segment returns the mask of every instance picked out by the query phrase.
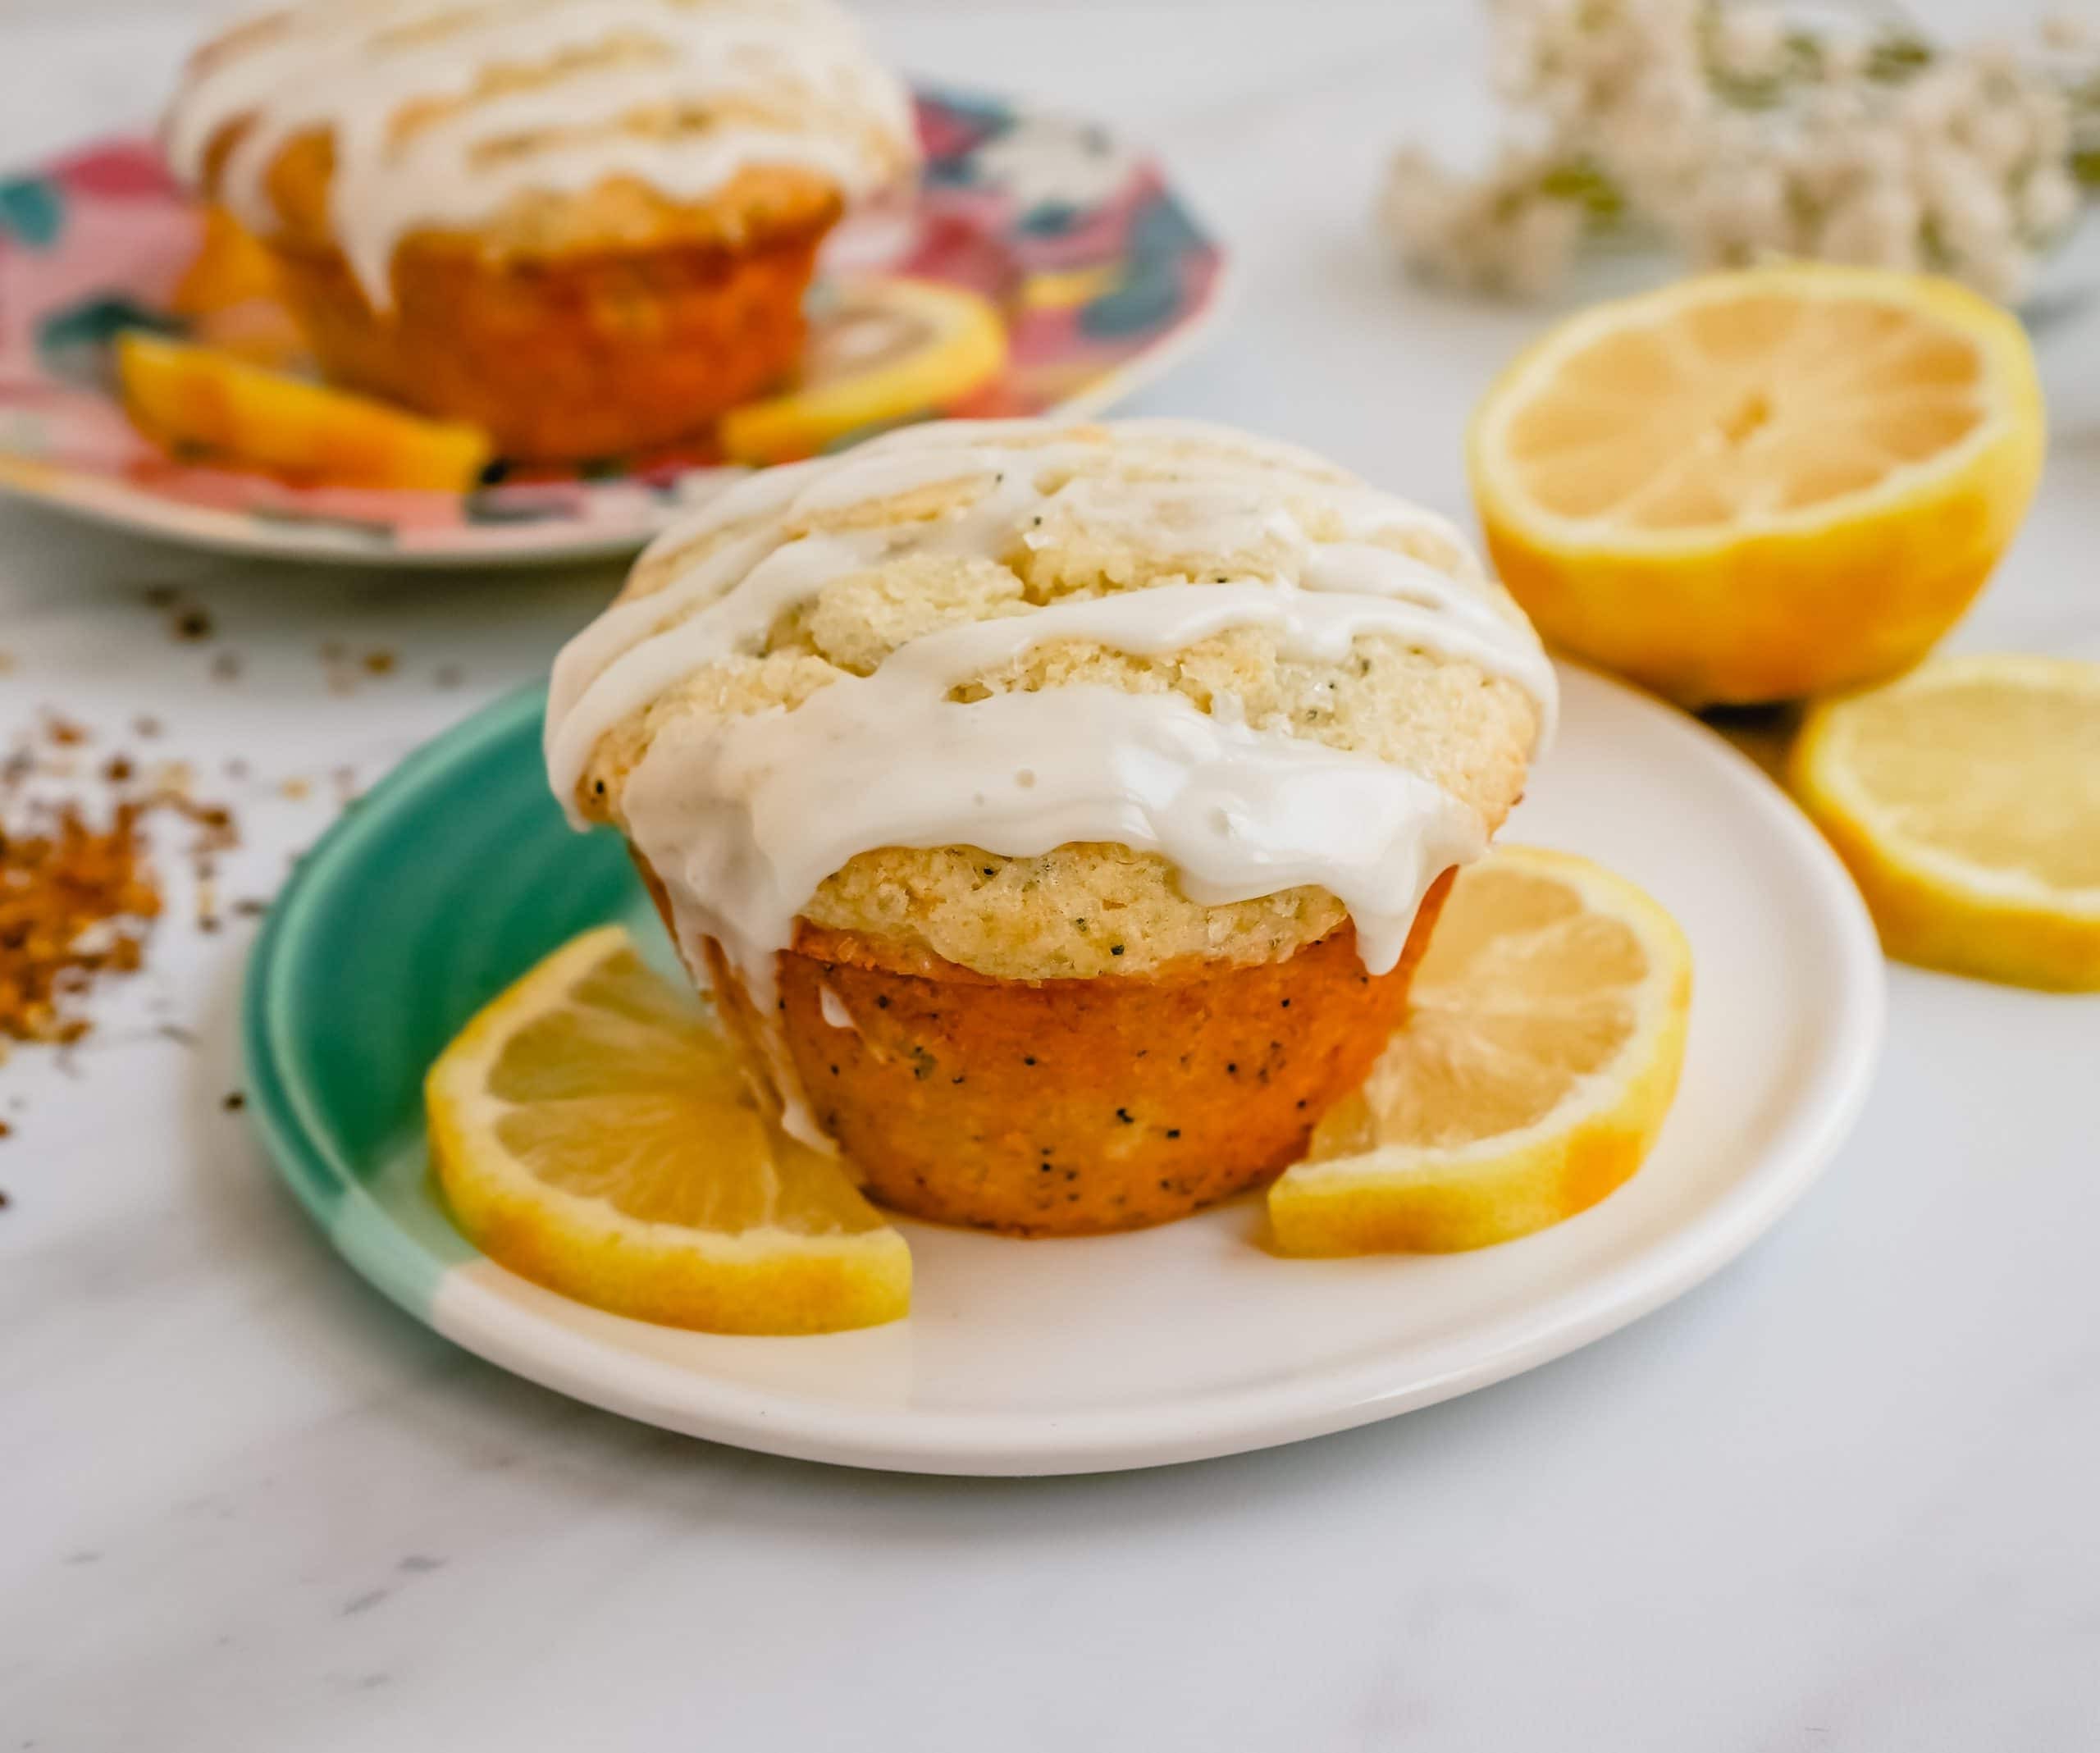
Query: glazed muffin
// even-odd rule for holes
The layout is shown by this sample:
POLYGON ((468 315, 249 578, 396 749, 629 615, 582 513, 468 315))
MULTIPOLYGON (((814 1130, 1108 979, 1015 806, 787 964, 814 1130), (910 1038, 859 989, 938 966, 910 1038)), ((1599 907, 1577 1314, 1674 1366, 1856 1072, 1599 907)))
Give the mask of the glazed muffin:
POLYGON ((485 428, 507 456, 551 459, 608 457, 690 435, 792 371, 806 334, 801 304, 819 243, 850 202, 907 183, 918 154, 909 98, 832 0, 307 0, 233 29, 194 57, 165 130, 175 171, 264 241, 322 368, 340 382, 485 428))
POLYGON ((1479 853, 1518 797, 1553 708, 1553 676, 1527 624, 1448 525, 1305 453, 1218 427, 1159 420, 1078 427, 1024 421, 916 427, 836 457, 765 472, 734 486, 646 553, 615 605, 566 648, 555 668, 546 735, 551 783, 575 819, 619 827, 695 977, 714 985, 768 1096, 799 1134, 836 1142, 881 1203, 916 1215, 1028 1234, 1077 1234, 1158 1221, 1266 1180, 1296 1157, 1323 1111, 1358 1083, 1396 1022, 1451 871, 1479 853))

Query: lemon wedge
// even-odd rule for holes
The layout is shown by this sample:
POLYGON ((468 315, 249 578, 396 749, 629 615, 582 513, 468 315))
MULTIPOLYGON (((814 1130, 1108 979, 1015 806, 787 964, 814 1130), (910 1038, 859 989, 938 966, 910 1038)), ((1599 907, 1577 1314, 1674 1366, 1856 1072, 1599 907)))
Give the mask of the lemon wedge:
POLYGON ((549 956, 482 1010, 438 1059, 427 1077, 426 1098, 435 1172, 459 1228, 487 1255, 514 1271, 582 1302, 646 1321, 724 1333, 806 1335, 896 1320, 909 1310, 911 1267, 907 1246, 864 1199, 837 1162, 789 1139, 760 1116, 713 1011, 651 973, 621 927, 591 931, 549 956))
POLYGON ((182 316, 193 318, 256 300, 274 300, 281 295, 276 265, 267 248, 249 233, 223 208, 214 204, 206 208, 197 253, 184 271, 170 296, 170 309, 182 316))
POLYGON ((2100 990, 2100 664, 2035 656, 1975 656, 1936 661, 1879 688, 1823 702, 1810 710, 1792 754, 1790 774, 1797 795, 1853 873, 1891 955, 1924 966, 2038 988, 2100 990))
POLYGON ((1488 544, 1504 580, 1549 640, 1693 706, 1790 698, 1881 679, 1917 661, 1972 600, 2017 528, 2036 487, 2045 446, 2045 418, 2031 350, 2016 319, 1973 293, 1933 276, 1826 266, 1784 265, 1701 276, 1583 313, 1556 326, 1508 368, 1478 409, 1468 436, 1468 468, 1488 544))
POLYGON ((1573 854, 1512 847, 1460 873, 1410 990, 1410 1014, 1360 1089, 1322 1118, 1306 1160, 1286 1171, 1267 1196, 1279 1250, 1299 1256, 1463 1250, 1507 1240, 1552 1225, 1599 1202, 1635 1173, 1651 1146, 1674 1095, 1684 1053, 1691 991, 1690 947, 1670 915, 1631 883, 1573 854))
POLYGON ((426 419, 366 397, 278 373, 215 347, 193 345, 131 330, 117 337, 117 377, 133 422, 162 446, 226 466, 249 468, 316 485, 462 492, 475 486, 493 454, 488 436, 470 425, 426 419))
POLYGON ((207 207, 199 249, 169 297, 169 310, 183 320, 189 339, 209 349, 269 369, 281 369, 301 362, 308 354, 305 340, 283 298, 275 258, 223 207, 207 207))
POLYGON ((902 278, 872 276, 840 284, 829 307, 814 321, 800 381, 792 392, 733 409, 722 418, 717 432, 724 453, 733 460, 763 464, 807 458, 851 433, 938 413, 945 404, 978 387, 1003 368, 1007 355, 1006 328, 995 306, 961 286, 902 278))

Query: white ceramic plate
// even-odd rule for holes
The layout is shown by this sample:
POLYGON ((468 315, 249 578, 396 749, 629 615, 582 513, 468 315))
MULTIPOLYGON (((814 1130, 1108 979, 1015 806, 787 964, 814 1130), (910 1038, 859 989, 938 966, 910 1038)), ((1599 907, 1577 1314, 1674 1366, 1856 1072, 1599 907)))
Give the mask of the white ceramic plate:
POLYGON ((1505 1378, 1588 1344, 1682 1293, 1755 1240, 1830 1161, 1863 1100, 1879 1048, 1884 975, 1874 935, 1847 877, 1810 827, 1762 773, 1705 727, 1644 696, 1584 672, 1565 671, 1565 726, 1506 837, 1587 853, 1640 881, 1681 920, 1696 952, 1696 994, 1682 1089, 1654 1156, 1634 1180, 1591 1211, 1544 1234, 1472 1254, 1309 1262, 1276 1258, 1256 1246, 1262 1208, 1252 1198, 1157 1230, 1108 1239, 1020 1242, 906 1222, 917 1272, 914 1313, 888 1328, 815 1339, 727 1339, 651 1327, 568 1303, 476 1255, 454 1258, 427 1284, 409 1288, 400 1260, 428 1203, 420 1149, 403 1152, 330 1227, 351 1259, 449 1337, 499 1364, 582 1399, 695 1436, 781 1454, 878 1468, 971 1474, 1037 1474, 1142 1467, 1257 1449, 1382 1419, 1505 1378))

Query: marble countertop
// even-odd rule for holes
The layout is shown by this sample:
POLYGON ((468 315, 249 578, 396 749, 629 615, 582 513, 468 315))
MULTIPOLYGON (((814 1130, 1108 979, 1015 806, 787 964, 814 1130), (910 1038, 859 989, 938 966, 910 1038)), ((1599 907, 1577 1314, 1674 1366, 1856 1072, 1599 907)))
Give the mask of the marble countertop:
MULTIPOLYGON (((383 1303, 325 1249, 226 1102, 239 1081, 233 1016, 251 920, 197 932, 178 905, 150 962, 74 1053, 17 1052, 0 1074, 0 1751, 555 1747, 1222 1748, 2062 1750, 2100 1746, 2100 1130, 2093 1102, 2100 1006, 1892 970, 1887 1059, 1862 1123, 1828 1175, 1771 1237, 1708 1285, 1614 1339, 1507 1385, 1381 1426, 1267 1454, 1143 1474, 984 1483, 830 1471, 688 1442, 568 1403, 459 1354, 383 1303)), ((998 3, 871 7, 884 44, 908 68, 1084 108, 1157 147, 1240 257, 1235 297, 1218 338, 1140 398, 1144 409, 1222 417, 1306 442, 1463 516, 1459 422, 1536 315, 1446 301, 1395 283, 1363 223, 1383 149, 1403 130, 1477 127, 1477 23, 1463 3, 1262 5, 998 3)), ((264 897, 339 806, 418 742, 542 667, 612 588, 605 569, 435 579, 217 561, 0 509, 0 737, 60 708, 112 749, 185 761, 244 823, 223 891, 264 897), (178 639, 171 618, 195 609, 209 631, 178 639)), ((0 9, 0 163, 151 114, 197 24, 190 5, 19 0, 0 9)), ((2100 431, 2066 414, 2034 518, 1957 646, 2100 654, 2100 431)), ((2066 408, 2093 379, 2094 349, 2048 337, 2043 367, 2066 408)))

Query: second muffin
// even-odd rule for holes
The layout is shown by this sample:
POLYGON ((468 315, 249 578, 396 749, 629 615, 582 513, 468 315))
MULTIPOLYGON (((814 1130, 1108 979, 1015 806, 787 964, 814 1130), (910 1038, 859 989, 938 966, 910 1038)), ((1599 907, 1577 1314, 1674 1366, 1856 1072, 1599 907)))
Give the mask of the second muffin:
POLYGON ((194 57, 168 121, 167 142, 176 171, 265 241, 322 367, 338 381, 486 429, 506 456, 553 459, 609 457, 689 435, 792 371, 805 337, 801 303, 820 241, 848 203, 907 181, 918 157, 909 96, 871 57, 851 20, 829 0, 623 0, 613 7, 562 0, 308 0, 229 30, 194 57))

